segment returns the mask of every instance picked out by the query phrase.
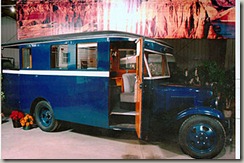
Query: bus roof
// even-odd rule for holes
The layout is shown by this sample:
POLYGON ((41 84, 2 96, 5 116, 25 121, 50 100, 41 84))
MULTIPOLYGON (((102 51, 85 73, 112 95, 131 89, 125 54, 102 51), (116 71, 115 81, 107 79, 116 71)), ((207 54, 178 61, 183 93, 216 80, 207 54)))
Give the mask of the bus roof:
MULTIPOLYGON (((140 37, 144 37, 144 36, 126 32, 116 31, 98 31, 94 32, 87 32, 77 33, 58 35, 48 36, 35 38, 19 40, 14 42, 8 42, 1 44, 2 48, 17 48, 22 45, 33 44, 45 43, 49 42, 64 41, 70 41, 74 40, 83 39, 110 38, 120 38, 136 39, 140 37)), ((161 40, 157 39, 149 38, 150 37, 145 37, 145 40, 151 42, 157 42, 164 45, 165 47, 165 45, 172 48, 169 44, 161 40)))

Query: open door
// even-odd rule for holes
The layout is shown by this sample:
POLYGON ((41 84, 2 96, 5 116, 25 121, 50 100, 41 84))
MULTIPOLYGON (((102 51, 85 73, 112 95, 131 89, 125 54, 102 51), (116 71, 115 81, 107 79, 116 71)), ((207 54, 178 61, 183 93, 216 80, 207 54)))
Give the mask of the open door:
POLYGON ((142 104, 142 90, 143 66, 143 40, 144 40, 143 38, 139 38, 136 42, 136 48, 137 46, 136 52, 137 56, 136 67, 136 76, 135 93, 136 109, 135 126, 138 138, 141 138, 141 122, 142 104))

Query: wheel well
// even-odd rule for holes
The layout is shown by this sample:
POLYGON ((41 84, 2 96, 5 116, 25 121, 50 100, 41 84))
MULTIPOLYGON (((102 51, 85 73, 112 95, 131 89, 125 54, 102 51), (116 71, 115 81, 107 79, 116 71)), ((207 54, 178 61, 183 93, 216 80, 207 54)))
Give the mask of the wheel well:
POLYGON ((35 106, 36 106, 38 102, 43 101, 47 101, 47 100, 41 97, 37 98, 32 102, 31 107, 30 114, 33 115, 34 115, 35 106))
MULTIPOLYGON (((176 125, 178 128, 179 129, 182 124, 182 122, 183 124, 185 120, 193 116, 204 116, 212 118, 218 120, 224 127, 224 124, 222 120, 217 118, 217 117, 209 115, 203 114, 192 114, 190 115, 189 115, 180 119, 176 121, 177 125, 176 125)), ((177 131, 179 131, 178 129, 177 131)))

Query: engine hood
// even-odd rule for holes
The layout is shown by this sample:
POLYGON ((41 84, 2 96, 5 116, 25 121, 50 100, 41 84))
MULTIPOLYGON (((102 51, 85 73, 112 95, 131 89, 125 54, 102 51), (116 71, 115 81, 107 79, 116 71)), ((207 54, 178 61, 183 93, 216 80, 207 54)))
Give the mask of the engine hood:
MULTIPOLYGON (((189 86, 181 85, 174 85, 158 84, 154 89, 154 95, 155 93, 154 99, 157 105, 159 105, 163 108, 167 110, 176 109, 185 109, 191 107, 205 106, 207 101, 211 99, 213 95, 213 91, 207 88, 189 86)), ((155 105, 155 109, 160 107, 155 105)))
POLYGON ((159 87, 159 89, 163 90, 166 95, 167 93, 168 98, 173 98, 190 99, 188 98, 194 99, 195 106, 203 106, 203 104, 206 100, 210 99, 213 95, 213 91, 208 88, 198 87, 191 86, 179 85, 170 85, 160 84, 159 87))
POLYGON ((210 92, 208 93, 212 92, 212 90, 208 88, 204 87, 196 86, 180 85, 176 84, 158 84, 163 87, 167 87, 169 89, 173 91, 175 90, 176 92, 176 90, 183 91, 195 92, 197 93, 201 91, 202 92, 210 92))

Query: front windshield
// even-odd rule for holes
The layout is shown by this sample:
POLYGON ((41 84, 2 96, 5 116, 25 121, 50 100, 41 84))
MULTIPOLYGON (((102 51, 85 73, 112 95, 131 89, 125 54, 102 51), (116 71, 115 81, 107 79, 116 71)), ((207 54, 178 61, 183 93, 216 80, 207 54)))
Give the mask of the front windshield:
POLYGON ((163 78, 168 77, 170 76, 168 64, 166 58, 166 56, 161 54, 147 54, 145 57, 145 64, 147 69, 148 70, 143 72, 145 72, 144 76, 146 77, 153 78, 163 78))

